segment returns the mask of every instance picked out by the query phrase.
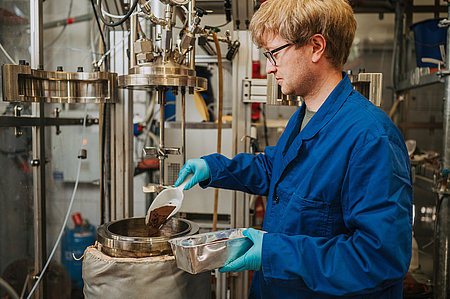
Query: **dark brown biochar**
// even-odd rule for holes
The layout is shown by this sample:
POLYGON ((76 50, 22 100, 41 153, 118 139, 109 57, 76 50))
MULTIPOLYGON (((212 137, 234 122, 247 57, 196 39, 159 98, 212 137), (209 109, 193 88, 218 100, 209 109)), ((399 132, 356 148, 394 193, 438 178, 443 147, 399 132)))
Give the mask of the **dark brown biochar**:
POLYGON ((168 217, 175 208, 175 206, 163 206, 151 211, 149 221, 147 225, 148 227, 148 236, 154 236, 158 234, 159 232, 160 227, 166 222, 168 217))

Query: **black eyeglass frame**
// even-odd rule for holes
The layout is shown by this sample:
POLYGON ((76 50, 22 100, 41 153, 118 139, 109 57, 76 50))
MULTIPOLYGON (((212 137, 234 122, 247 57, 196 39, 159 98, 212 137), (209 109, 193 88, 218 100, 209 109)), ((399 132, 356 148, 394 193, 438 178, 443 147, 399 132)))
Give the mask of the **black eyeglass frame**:
POLYGON ((268 59, 271 64, 275 66, 276 64, 275 57, 272 55, 279 51, 289 46, 294 45, 294 43, 288 43, 286 44, 281 46, 275 49, 268 51, 263 52, 263 55, 268 59))

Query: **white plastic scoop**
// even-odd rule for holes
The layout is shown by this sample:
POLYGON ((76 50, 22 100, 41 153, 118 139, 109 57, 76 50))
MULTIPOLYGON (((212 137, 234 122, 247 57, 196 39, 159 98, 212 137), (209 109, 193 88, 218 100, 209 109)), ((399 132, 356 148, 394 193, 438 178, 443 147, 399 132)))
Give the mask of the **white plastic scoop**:
POLYGON ((150 216, 151 212, 159 208, 166 206, 175 206, 174 210, 170 213, 166 219, 166 221, 172 217, 176 213, 177 213, 181 206, 183 201, 184 195, 183 191, 185 186, 192 176, 190 173, 183 182, 177 187, 168 187, 159 193, 154 200, 150 206, 147 212, 145 220, 145 224, 148 225, 150 220, 150 216))

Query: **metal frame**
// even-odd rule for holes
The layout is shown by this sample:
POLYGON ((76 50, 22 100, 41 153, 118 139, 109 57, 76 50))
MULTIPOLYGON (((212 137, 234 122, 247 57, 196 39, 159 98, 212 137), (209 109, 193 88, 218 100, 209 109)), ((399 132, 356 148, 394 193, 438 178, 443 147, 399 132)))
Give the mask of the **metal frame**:
MULTIPOLYGON (((408 96, 408 91, 412 89, 444 81, 445 85, 444 89, 445 97, 443 112, 443 170, 450 170, 450 72, 441 70, 435 74, 432 74, 421 77, 419 73, 417 78, 411 77, 409 80, 399 81, 400 75, 406 69, 407 65, 408 59, 401 55, 403 51, 403 28, 405 20, 404 14, 407 14, 406 23, 406 27, 412 20, 412 13, 417 12, 417 7, 412 6, 412 0, 398 1, 396 4, 395 33, 396 53, 395 60, 394 83, 396 96, 408 96)), ((434 298, 447 298, 449 293, 450 284, 449 279, 449 262, 450 257, 449 252, 449 219, 450 215, 449 202, 450 193, 447 190, 447 176, 444 174, 443 179, 442 187, 431 190, 437 194, 435 235, 434 239, 435 243, 435 251, 433 273, 434 291, 434 298)), ((447 49, 450 49, 450 30, 449 23, 446 21, 447 29, 447 49)), ((436 17, 442 10, 437 0, 433 11, 436 17)), ((450 0, 447 0, 447 15, 450 20, 450 0)), ((446 65, 450 66, 450 55, 446 56, 446 65)), ((403 106, 403 112, 407 111, 408 107, 407 101, 403 106)), ((408 124, 405 116, 402 121, 408 124)), ((407 49, 410 50, 410 45, 406 44, 407 49)))
MULTIPOLYGON (((249 31, 235 31, 234 33, 241 44, 240 49, 233 63, 232 75, 234 79, 233 84, 233 89, 235 92, 232 110, 233 118, 232 122, 233 144, 233 156, 243 152, 249 152, 250 148, 250 144, 247 138, 241 141, 242 136, 250 136, 251 118, 251 105, 243 101, 242 94, 243 89, 242 78, 246 78, 251 77, 252 72, 252 68, 251 64, 252 60, 252 43, 249 31)), ((249 195, 242 192, 235 191, 233 195, 231 222, 231 228, 249 227, 249 195)), ((231 291, 230 298, 241 299, 248 298, 248 271, 232 273, 230 287, 231 291)), ((218 297, 222 299, 227 297, 218 297)))
MULTIPOLYGON (((32 104, 33 116, 39 115, 42 120, 39 126, 33 127, 32 132, 32 138, 33 160, 41 161, 34 167, 33 176, 33 194, 34 216, 34 269, 35 273, 40 273, 46 261, 46 255, 47 251, 46 244, 46 209, 45 180, 45 127, 44 118, 45 114, 44 103, 32 104)), ((30 29, 31 45, 30 49, 31 55, 31 67, 37 68, 44 63, 43 54, 43 0, 30 0, 30 29)), ((46 298, 46 294, 45 279, 42 279, 42 283, 36 288, 35 294, 35 298, 46 298)))

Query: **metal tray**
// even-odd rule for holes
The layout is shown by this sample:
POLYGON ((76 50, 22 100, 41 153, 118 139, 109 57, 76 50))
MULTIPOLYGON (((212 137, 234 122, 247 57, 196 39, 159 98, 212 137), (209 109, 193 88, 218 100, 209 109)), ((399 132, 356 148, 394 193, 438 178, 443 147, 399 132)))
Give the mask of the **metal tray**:
POLYGON ((251 240, 243 235, 242 232, 245 228, 234 229, 181 237, 169 240, 171 247, 176 259, 177 267, 192 274, 195 274, 221 267, 230 262, 243 255, 253 244, 251 240))

